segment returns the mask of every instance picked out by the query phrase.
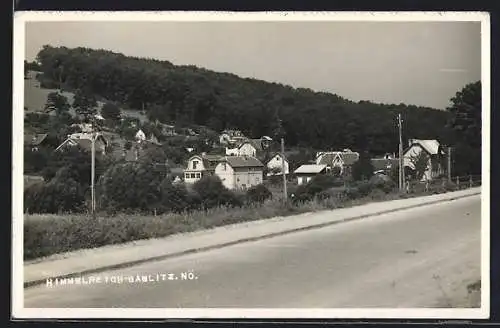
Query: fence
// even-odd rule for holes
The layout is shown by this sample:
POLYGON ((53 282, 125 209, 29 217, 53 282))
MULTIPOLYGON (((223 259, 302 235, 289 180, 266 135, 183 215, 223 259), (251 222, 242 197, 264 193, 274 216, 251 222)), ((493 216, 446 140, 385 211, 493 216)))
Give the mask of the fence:
POLYGON ((430 192, 445 189, 448 191, 461 190, 481 186, 481 175, 469 175, 467 176, 459 176, 453 177, 450 182, 447 178, 436 179, 427 181, 407 181, 405 187, 405 192, 408 193, 430 192))

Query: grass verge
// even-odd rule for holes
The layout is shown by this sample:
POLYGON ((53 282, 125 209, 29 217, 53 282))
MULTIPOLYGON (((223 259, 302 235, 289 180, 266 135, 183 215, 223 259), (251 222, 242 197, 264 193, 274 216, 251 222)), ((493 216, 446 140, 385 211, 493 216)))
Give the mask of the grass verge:
POLYGON ((350 207, 376 201, 383 201, 420 196, 431 193, 421 193, 407 194, 391 193, 385 194, 375 193, 362 198, 351 200, 342 200, 335 198, 317 199, 296 205, 284 204, 278 200, 270 200, 261 205, 246 206, 241 208, 231 208, 221 207, 203 211, 179 214, 171 213, 157 216, 136 214, 120 214, 112 216, 97 216, 96 220, 90 216, 81 214, 53 215, 25 215, 24 222, 24 260, 30 260, 55 254, 128 242, 142 239, 159 238, 179 233, 184 233, 213 228, 226 225, 263 219, 331 209, 350 207))

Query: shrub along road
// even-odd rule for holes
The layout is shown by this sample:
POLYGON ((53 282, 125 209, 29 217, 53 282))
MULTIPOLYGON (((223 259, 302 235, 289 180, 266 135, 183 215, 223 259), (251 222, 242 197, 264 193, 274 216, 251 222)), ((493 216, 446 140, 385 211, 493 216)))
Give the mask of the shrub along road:
POLYGON ((89 285, 56 286, 51 288, 43 285, 25 289, 25 307, 292 307, 400 307, 467 306, 467 285, 480 279, 480 197, 476 195, 452 201, 395 212, 340 224, 232 246, 101 273, 92 276, 101 278, 101 283, 89 285), (138 274, 159 277, 160 281, 143 283, 129 283, 127 279, 138 274), (114 276, 124 277, 125 282, 120 284, 104 283, 104 279, 114 276), (192 272, 198 279, 182 280, 182 272, 192 272), (169 273, 174 273, 179 280, 161 280, 169 273))

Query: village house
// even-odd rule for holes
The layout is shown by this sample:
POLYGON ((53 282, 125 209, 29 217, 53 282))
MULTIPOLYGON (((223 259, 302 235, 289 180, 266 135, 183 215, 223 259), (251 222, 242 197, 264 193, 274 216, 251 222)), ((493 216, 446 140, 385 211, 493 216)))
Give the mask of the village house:
POLYGON ((232 190, 236 189, 241 190, 245 190, 253 186, 260 185, 263 181, 263 171, 264 165, 257 158, 249 156, 226 156, 219 162, 215 168, 215 173, 221 180, 225 187, 232 190))
POLYGON ((431 180, 445 173, 445 169, 442 160, 446 153, 442 149, 439 142, 436 140, 409 139, 408 144, 408 148, 403 151, 403 167, 410 172, 415 170, 414 162, 417 156, 419 156, 423 151, 428 157, 428 165, 422 177, 421 181, 431 180))
POLYGON ((223 156, 219 155, 212 155, 202 154, 200 155, 195 155, 189 158, 187 162, 187 166, 184 170, 184 181, 189 184, 198 181, 205 176, 210 176, 214 174, 216 165, 222 160, 223 156))
POLYGON ((39 150, 40 146, 42 146, 47 139, 48 134, 43 134, 25 135, 24 141, 24 145, 31 148, 31 151, 35 152, 39 150))
POLYGON ((317 165, 326 165, 327 169, 326 168, 327 172, 331 172, 334 167, 338 168, 340 175, 349 175, 353 164, 358 161, 359 157, 359 152, 353 152, 349 149, 344 149, 343 151, 321 152, 317 153, 315 161, 317 165))
MULTIPOLYGON (((282 175, 283 173, 283 157, 281 153, 276 153, 266 162, 267 172, 266 176, 282 175)), ((287 175, 289 174, 289 162, 285 157, 284 159, 284 174, 287 175)))
POLYGON ((226 146, 226 156, 245 156, 262 157, 263 152, 265 152, 270 146, 271 139, 267 136, 257 139, 247 139, 242 141, 235 145, 230 144, 226 146))
MULTIPOLYGON (((91 134, 85 133, 76 133, 69 135, 67 139, 56 148, 55 151, 59 151, 67 149, 70 147, 79 147, 84 150, 91 152, 92 148, 91 134)), ((108 143, 105 137, 101 134, 97 133, 94 145, 95 152, 97 154, 106 155, 106 148, 108 147, 108 143)))
POLYGON ((144 132, 140 129, 136 132, 135 137, 136 142, 140 143, 141 142, 146 140, 146 136, 144 132))
POLYGON ((228 129, 223 131, 222 132, 219 137, 219 143, 226 146, 238 144, 246 140, 247 139, 240 130, 232 130, 228 129))
POLYGON ((175 128, 175 127, 176 126, 159 123, 158 124, 158 125, 163 135, 168 136, 176 136, 177 134, 175 128))
POLYGON ((71 127, 76 129, 79 130, 84 133, 88 133, 92 132, 92 124, 88 123, 83 123, 79 124, 72 124, 71 127))
POLYGON ((152 133, 151 133, 148 139, 145 140, 145 142, 154 144, 158 146, 159 146, 163 145, 158 141, 158 138, 152 133))
POLYGON ((226 155, 229 156, 250 156, 255 157, 257 154, 257 150, 253 143, 249 142, 250 141, 246 141, 239 144, 239 145, 234 148, 232 148, 226 147, 226 155))
POLYGON ((326 174, 327 172, 327 165, 323 164, 305 164, 297 168, 294 172, 297 178, 297 184, 300 185, 305 184, 309 182, 316 176, 322 174, 326 174))

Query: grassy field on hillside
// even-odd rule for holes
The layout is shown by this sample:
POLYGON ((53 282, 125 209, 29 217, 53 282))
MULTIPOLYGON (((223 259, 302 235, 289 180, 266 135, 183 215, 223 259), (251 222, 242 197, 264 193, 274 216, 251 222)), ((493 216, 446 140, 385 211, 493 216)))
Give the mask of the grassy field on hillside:
MULTIPOLYGON (((41 88, 39 83, 36 79, 36 74, 40 72, 29 71, 28 76, 29 78, 24 80, 24 105, 25 111, 32 112, 37 112, 42 111, 46 103, 48 94, 59 90, 55 89, 49 89, 41 88)), ((139 111, 129 110, 121 108, 123 114, 127 116, 136 118, 142 121, 147 120, 146 116, 141 114, 139 111)), ((74 96, 74 93, 66 91, 63 91, 62 94, 67 98, 69 103, 72 104, 74 96)), ((105 102, 101 101, 98 101, 98 110, 100 111, 105 102)), ((74 110, 70 108, 70 113, 74 115, 74 110)))

